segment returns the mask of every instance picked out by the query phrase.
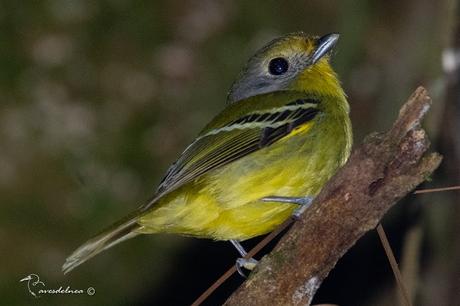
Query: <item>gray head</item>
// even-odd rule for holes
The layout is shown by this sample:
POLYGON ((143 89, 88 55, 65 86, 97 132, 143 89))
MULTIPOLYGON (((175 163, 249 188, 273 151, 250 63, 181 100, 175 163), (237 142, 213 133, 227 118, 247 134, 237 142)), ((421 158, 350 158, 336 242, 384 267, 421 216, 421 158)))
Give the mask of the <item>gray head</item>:
POLYGON ((339 34, 330 34, 320 37, 307 35, 301 32, 289 34, 273 40, 251 57, 246 65, 230 89, 227 99, 227 103, 233 103, 240 100, 257 95, 288 89, 291 84, 308 68, 316 63, 333 48, 339 37, 339 34))

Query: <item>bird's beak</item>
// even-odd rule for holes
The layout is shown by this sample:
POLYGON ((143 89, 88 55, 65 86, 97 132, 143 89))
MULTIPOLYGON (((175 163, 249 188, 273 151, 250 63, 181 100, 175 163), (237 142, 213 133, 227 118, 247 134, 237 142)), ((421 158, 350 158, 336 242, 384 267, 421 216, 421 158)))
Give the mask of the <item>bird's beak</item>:
POLYGON ((316 48, 311 57, 311 64, 314 64, 330 51, 336 44, 338 40, 340 35, 336 33, 332 33, 323 36, 318 39, 316 48))

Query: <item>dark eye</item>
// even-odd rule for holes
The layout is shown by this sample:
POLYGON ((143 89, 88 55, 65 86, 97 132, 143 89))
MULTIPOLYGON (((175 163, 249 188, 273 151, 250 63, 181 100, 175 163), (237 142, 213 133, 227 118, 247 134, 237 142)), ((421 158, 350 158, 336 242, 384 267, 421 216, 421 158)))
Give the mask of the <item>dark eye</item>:
POLYGON ((289 64, 287 60, 281 57, 280 57, 272 59, 269 63, 269 70, 270 74, 275 75, 281 75, 285 73, 288 69, 289 68, 289 64))

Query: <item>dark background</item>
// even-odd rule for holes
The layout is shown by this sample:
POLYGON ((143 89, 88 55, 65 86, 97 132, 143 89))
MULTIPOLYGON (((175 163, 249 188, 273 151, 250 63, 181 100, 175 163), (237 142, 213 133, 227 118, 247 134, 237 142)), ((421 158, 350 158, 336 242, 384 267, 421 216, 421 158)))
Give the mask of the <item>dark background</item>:
MULTIPOLYGON (((151 235, 129 241, 97 257, 64 277, 60 269, 67 255, 88 238, 141 204, 151 196, 166 169, 212 116, 223 108, 228 88, 244 63, 257 49, 276 36, 299 30, 318 35, 339 31, 341 37, 334 56, 334 63, 349 97, 355 140, 358 145, 366 134, 388 128, 397 115, 399 107, 418 85, 427 86, 433 99, 433 107, 425 123, 435 148, 446 157, 442 167, 423 188, 459 185, 460 179, 460 110, 458 78, 459 51, 454 48, 459 42, 457 0, 330 1, 177 1, 78 0, 14 1, 0 1, 0 253, 0 297, 3 305, 188 305, 233 264, 237 254, 230 244, 168 235, 151 235), (47 295, 35 300, 19 280, 31 273, 37 273, 48 288, 70 287, 77 289, 95 288, 96 295, 47 295)), ((408 196, 385 217, 384 223, 416 305, 460 305, 460 225, 459 192, 445 192, 439 194, 408 196)), ((347 305, 396 305, 397 297, 391 272, 375 231, 369 233, 341 260, 320 289, 314 302, 347 305)), ((243 280, 235 275, 207 301, 207 305, 219 305, 243 280)))

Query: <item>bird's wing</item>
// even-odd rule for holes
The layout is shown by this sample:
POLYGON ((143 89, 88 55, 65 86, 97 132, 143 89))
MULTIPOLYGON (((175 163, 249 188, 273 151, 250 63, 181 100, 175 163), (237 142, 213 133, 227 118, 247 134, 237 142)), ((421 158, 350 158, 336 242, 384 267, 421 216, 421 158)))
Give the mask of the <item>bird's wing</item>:
MULTIPOLYGON (((293 95, 293 99, 283 100, 287 103, 281 104, 272 103, 263 108, 255 108, 258 110, 245 112, 244 105, 235 106, 239 111, 229 111, 232 105, 228 107, 208 125, 194 142, 186 148, 180 157, 168 170, 158 189, 155 199, 185 184, 214 169, 219 168, 251 153, 266 147, 292 132, 296 128, 313 120, 318 113, 318 100, 310 98, 297 98, 293 95)), ((150 207, 152 203, 145 205, 150 207)))

